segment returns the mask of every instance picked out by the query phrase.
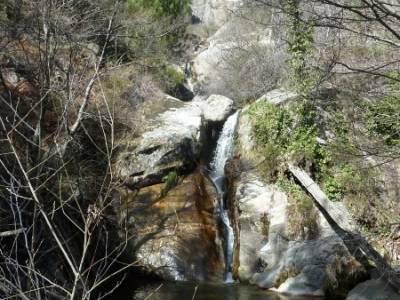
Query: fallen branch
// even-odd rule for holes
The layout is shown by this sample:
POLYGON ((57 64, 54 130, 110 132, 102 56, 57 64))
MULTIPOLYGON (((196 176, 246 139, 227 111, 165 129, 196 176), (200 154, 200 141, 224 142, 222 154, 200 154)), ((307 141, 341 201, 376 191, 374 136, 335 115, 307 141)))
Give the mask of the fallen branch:
POLYGON ((399 276, 377 251, 358 233, 353 232, 351 224, 343 216, 343 210, 339 215, 334 205, 328 198, 315 181, 303 170, 293 165, 289 165, 289 171, 298 181, 305 190, 312 196, 317 207, 334 231, 342 240, 347 249, 354 254, 360 253, 356 259, 367 268, 369 267, 368 260, 372 261, 375 265, 382 278, 385 278, 392 287, 395 288, 397 292, 400 292, 400 280, 399 276))

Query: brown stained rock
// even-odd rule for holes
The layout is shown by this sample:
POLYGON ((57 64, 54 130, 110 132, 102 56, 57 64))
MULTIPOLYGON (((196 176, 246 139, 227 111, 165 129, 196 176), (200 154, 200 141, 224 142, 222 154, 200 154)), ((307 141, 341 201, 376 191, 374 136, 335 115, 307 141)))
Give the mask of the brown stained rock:
POLYGON ((198 172, 196 172, 181 179, 177 186, 169 191, 165 197, 159 197, 165 184, 159 184, 143 188, 136 194, 128 192, 123 202, 123 207, 120 214, 121 218, 127 221, 129 234, 135 237, 131 244, 134 254, 144 269, 154 273, 166 279, 181 280, 207 280, 218 281, 223 279, 223 272, 224 268, 222 246, 218 230, 218 225, 214 213, 217 197, 214 189, 210 182, 198 172))

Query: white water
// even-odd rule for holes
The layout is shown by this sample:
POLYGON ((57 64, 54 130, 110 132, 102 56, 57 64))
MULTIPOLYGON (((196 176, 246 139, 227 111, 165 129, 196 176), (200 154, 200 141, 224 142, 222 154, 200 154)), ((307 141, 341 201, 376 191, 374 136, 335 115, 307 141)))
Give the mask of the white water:
POLYGON ((224 206, 224 194, 225 190, 224 185, 225 173, 224 171, 227 160, 232 157, 234 148, 234 136, 239 113, 237 112, 228 118, 224 125, 220 136, 218 140, 213 160, 211 163, 211 177, 218 190, 219 197, 219 204, 218 211, 224 226, 225 250, 225 282, 233 282, 232 273, 233 252, 234 240, 234 235, 232 225, 231 227, 228 211, 224 206))
POLYGON ((212 173, 210 174, 214 177, 222 177, 225 175, 224 172, 225 165, 228 159, 232 157, 234 148, 233 141, 234 143, 234 138, 235 130, 238 118, 238 111, 228 118, 224 125, 220 136, 218 140, 213 160, 211 163, 212 173))

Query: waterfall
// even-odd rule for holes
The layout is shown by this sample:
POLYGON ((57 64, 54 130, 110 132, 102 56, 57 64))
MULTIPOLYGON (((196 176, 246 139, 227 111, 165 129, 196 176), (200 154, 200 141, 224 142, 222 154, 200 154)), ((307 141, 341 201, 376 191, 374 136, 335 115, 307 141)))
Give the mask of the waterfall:
POLYGON ((225 247, 224 251, 225 255, 225 282, 233 282, 232 272, 234 237, 233 229, 230 222, 228 211, 224 205, 225 183, 225 174, 224 170, 227 160, 232 157, 234 148, 234 136, 239 113, 237 112, 228 118, 224 125, 217 144, 213 159, 210 166, 211 168, 210 176, 217 188, 219 204, 217 210, 218 214, 222 221, 225 243, 225 247))

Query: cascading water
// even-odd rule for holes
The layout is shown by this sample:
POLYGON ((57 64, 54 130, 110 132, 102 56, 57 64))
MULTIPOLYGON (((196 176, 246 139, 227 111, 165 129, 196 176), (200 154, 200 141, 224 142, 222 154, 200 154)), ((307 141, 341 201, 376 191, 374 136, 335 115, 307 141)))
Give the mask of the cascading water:
POLYGON ((225 255, 225 282, 233 282, 232 271, 234 236, 233 229, 230 222, 228 211, 225 207, 224 203, 225 185, 225 165, 228 159, 232 157, 234 148, 234 136, 239 113, 236 112, 228 118, 224 125, 217 144, 213 159, 210 166, 211 168, 210 176, 216 186, 218 194, 219 205, 217 209, 222 222, 225 242, 225 247, 224 251, 225 255))

